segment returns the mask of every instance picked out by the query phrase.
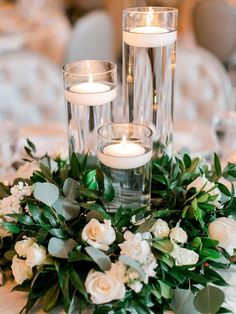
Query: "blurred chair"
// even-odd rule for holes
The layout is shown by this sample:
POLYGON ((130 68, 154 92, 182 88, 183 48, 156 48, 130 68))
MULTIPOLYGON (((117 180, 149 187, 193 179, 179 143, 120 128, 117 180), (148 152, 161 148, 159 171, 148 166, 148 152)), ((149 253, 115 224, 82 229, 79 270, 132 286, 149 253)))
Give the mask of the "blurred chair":
POLYGON ((229 107, 232 100, 232 87, 231 82, 227 73, 223 66, 216 57, 206 50, 198 47, 191 49, 179 46, 177 50, 176 82, 175 89, 175 135, 178 148, 182 146, 186 146, 193 152, 200 153, 204 151, 216 150, 216 136, 212 127, 213 121, 217 114, 229 107))
POLYGON ((231 57, 236 51, 236 7, 231 4, 226 0, 206 0, 202 1, 198 1, 196 5, 193 10, 193 26, 197 44, 207 49, 211 52, 223 62, 227 63, 231 57))
POLYGON ((27 124, 39 124, 51 121, 57 122, 64 120, 65 117, 63 101, 63 88, 61 75, 59 69, 51 62, 42 56, 28 52, 19 52, 15 53, 4 54, 0 55, 0 121, 11 121, 16 125, 20 126, 27 124))
POLYGON ((114 60, 114 49, 113 45, 114 37, 113 24, 111 19, 109 15, 106 11, 99 10, 88 14, 78 20, 74 26, 71 38, 69 42, 67 51, 65 55, 65 63, 73 62, 77 60, 92 59, 96 59, 112 61, 114 60))

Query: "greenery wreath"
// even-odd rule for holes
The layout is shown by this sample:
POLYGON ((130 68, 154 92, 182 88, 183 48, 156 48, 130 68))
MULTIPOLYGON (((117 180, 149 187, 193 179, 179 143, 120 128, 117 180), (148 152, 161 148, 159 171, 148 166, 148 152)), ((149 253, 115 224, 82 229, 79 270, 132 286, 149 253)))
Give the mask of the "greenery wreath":
POLYGON ((235 233, 236 201, 233 183, 236 179, 236 165, 230 163, 222 170, 218 155, 214 155, 212 166, 198 158, 191 159, 189 155, 171 158, 167 156, 152 161, 152 198, 150 207, 120 206, 115 213, 110 213, 107 206, 114 196, 114 190, 110 180, 99 168, 89 169, 86 155, 81 158, 73 154, 70 161, 59 156, 52 158, 46 155, 39 159, 34 156, 35 146, 28 140, 27 152, 30 157, 18 170, 14 182, 10 185, 5 182, 0 184, 0 233, 1 239, 0 256, 1 274, 5 280, 12 274, 17 284, 13 290, 28 291, 28 301, 21 313, 28 313, 38 301, 46 313, 61 304, 66 313, 79 313, 154 314, 172 311, 176 313, 231 313, 224 307, 225 297, 224 292, 219 287, 227 284, 220 274, 220 270, 229 268, 235 261, 236 240, 231 232, 235 233), (142 220, 137 222, 137 217, 142 214, 142 220))

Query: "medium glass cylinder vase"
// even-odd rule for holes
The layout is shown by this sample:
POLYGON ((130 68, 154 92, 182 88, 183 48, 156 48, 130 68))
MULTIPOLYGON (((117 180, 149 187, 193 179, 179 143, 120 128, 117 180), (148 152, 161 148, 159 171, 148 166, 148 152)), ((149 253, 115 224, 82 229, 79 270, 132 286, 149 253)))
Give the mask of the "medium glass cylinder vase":
POLYGON ((128 122, 142 123, 147 125, 153 130, 153 151, 155 157, 159 157, 165 153, 171 155, 172 150, 173 130, 173 96, 176 55, 177 22, 178 10, 173 8, 153 7, 138 7, 124 10, 123 15, 123 96, 124 114, 128 122))
POLYGON ((103 123, 114 122, 116 114, 117 75, 116 64, 107 61, 93 60, 84 60, 65 65, 63 69, 64 87, 64 94, 66 103, 68 118, 68 130, 69 150, 70 156, 73 152, 79 155, 83 155, 87 154, 93 162, 92 163, 96 162, 96 152, 97 130, 103 123))

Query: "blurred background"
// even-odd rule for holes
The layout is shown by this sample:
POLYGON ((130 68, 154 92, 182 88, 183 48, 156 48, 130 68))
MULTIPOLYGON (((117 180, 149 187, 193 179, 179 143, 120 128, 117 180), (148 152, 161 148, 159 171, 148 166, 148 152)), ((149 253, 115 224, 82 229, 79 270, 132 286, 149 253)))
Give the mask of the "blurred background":
POLYGON ((214 151, 218 151, 225 160, 236 161, 236 96, 236 0, 118 0, 17 0, 15 1, 0 1, 0 165, 9 166, 21 153, 25 138, 28 137, 37 144, 39 153, 55 153, 56 149, 67 146, 65 131, 66 122, 61 71, 63 64, 84 59, 101 59, 114 61, 118 64, 119 76, 121 80, 122 26, 122 10, 127 7, 151 5, 178 7, 179 13, 175 98, 175 151, 186 149, 193 154, 205 156, 214 151))

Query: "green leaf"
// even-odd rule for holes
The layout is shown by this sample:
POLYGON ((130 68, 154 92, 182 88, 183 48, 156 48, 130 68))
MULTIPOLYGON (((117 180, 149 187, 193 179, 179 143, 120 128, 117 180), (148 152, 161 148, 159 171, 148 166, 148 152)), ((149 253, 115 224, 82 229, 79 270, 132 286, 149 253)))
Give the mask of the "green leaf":
POLYGON ((65 230, 61 229, 54 228, 51 228, 47 229, 48 232, 58 238, 64 239, 68 238, 68 236, 65 230))
POLYGON ((26 214, 9 214, 5 216, 11 217, 15 219, 19 222, 26 225, 30 225, 29 226, 33 224, 33 221, 31 217, 26 214))
POLYGON ((78 179, 80 178, 81 174, 81 165, 79 160, 75 153, 73 151, 70 161, 71 171, 73 178, 78 179))
POLYGON ((20 230, 18 226, 14 223, 7 222, 3 222, 1 223, 5 229, 12 233, 17 234, 21 231, 20 230))
POLYGON ((173 243, 169 240, 165 239, 167 240, 162 240, 154 239, 152 243, 152 246, 156 249, 164 253, 169 253, 173 251, 173 243))
POLYGON ((198 292, 194 299, 194 305, 197 311, 201 313, 208 313, 215 314, 220 308, 223 303, 225 298, 224 294, 219 288, 211 286, 212 285, 207 285, 206 287, 198 292))
POLYGON ((96 248, 92 247, 88 246, 90 247, 85 247, 85 251, 101 269, 101 270, 106 271, 110 269, 111 267, 111 262, 109 256, 108 256, 103 252, 96 248))
POLYGON ((83 296, 87 299, 88 299, 88 296, 83 282, 80 278, 79 274, 73 269, 71 269, 69 273, 70 279, 73 285, 82 295, 83 296))
POLYGON ((78 203, 74 200, 65 198, 61 196, 52 204, 52 206, 56 211, 59 214, 63 217, 64 217, 65 221, 68 221, 73 219, 77 217, 80 212, 80 207, 78 203))
POLYGON ((95 211, 101 214, 105 220, 106 219, 111 220, 111 216, 107 213, 105 209, 103 209, 103 207, 97 204, 81 203, 79 203, 80 206, 90 211, 95 211))
POLYGON ((90 257, 87 255, 80 252, 72 251, 70 253, 69 251, 68 258, 68 262, 72 262, 85 261, 90 261, 90 262, 92 261, 90 257))
POLYGON ((214 155, 214 163, 215 171, 217 175, 218 179, 220 177, 222 172, 221 168, 221 164, 218 156, 215 152, 214 155))
POLYGON ((41 215, 41 211, 38 207, 33 201, 29 201, 28 203, 28 207, 33 219, 38 222, 38 219, 41 215))
POLYGON ((63 188, 63 193, 65 196, 65 197, 73 200, 79 197, 80 192, 79 194, 80 183, 75 180, 71 178, 67 178, 64 183, 63 188))
POLYGON ((59 239, 55 237, 53 237, 49 240, 48 247, 48 251, 51 256, 64 259, 67 259, 68 257, 69 251, 70 253, 77 244, 75 240, 71 239, 65 240, 59 239))
POLYGON ((194 294, 190 291, 192 290, 179 289, 175 289, 174 292, 172 301, 170 305, 172 310, 177 314, 198 314, 198 313, 194 307, 193 302, 194 298, 194 294))
POLYGON ((160 284, 161 293, 162 297, 166 299, 170 299, 172 297, 173 293, 173 291, 171 287, 163 281, 162 280, 158 280, 159 286, 160 284))
POLYGON ((44 312, 48 312, 55 308, 59 301, 60 289, 58 284, 55 284, 47 291, 42 300, 42 307, 44 312))
POLYGON ((227 282, 215 271, 209 267, 204 269, 204 273, 205 277, 209 280, 209 282, 216 284, 214 285, 223 286, 228 286, 227 282))
POLYGON ((52 179, 52 175, 49 167, 48 167, 41 162, 39 165, 40 167, 41 172, 45 178, 49 181, 53 180, 52 179))
POLYGON ((33 185, 34 193, 34 197, 38 200, 47 205, 50 206, 58 199, 59 195, 59 190, 57 186, 51 183, 46 182, 42 183, 38 182, 33 185))
POLYGON ((190 168, 192 163, 191 160, 190 156, 186 154, 184 154, 183 159, 184 163, 186 168, 190 168))
POLYGON ((231 197, 231 193, 228 188, 224 185, 218 182, 217 185, 221 193, 222 193, 228 197, 231 197))

